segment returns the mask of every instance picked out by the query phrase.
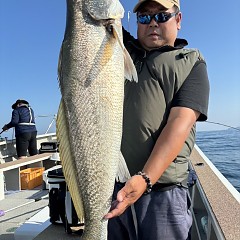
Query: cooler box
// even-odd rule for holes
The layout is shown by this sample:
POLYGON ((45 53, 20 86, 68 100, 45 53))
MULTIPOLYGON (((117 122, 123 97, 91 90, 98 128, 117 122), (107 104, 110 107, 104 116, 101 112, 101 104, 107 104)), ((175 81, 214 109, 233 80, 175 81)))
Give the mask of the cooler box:
POLYGON ((54 142, 56 141, 52 142, 42 142, 40 145, 39 154, 49 152, 54 152, 52 153, 57 152, 58 152, 58 144, 59 146, 58 142, 54 142))
POLYGON ((60 165, 58 166, 56 166, 50 169, 48 169, 47 176, 48 189, 51 190, 53 188, 58 188, 58 189, 60 188, 60 184, 64 183, 66 186, 65 179, 63 173, 62 166, 60 165))
POLYGON ((47 179, 49 191, 49 208, 50 222, 54 224, 63 223, 63 224, 65 228, 66 232, 71 233, 71 226, 77 226, 80 224, 77 215, 75 208, 74 208, 72 200, 66 184, 65 180, 61 166, 55 166, 59 168, 56 168, 52 170, 50 168, 47 174, 47 179))
POLYGON ((65 216, 65 204, 66 188, 66 184, 62 169, 62 166, 58 167, 59 166, 55 166, 59 168, 52 169, 48 169, 47 174, 47 182, 46 186, 48 187, 49 191, 49 208, 50 222, 54 224, 61 223, 63 223, 63 213, 65 216))
MULTIPOLYGON (((59 170, 59 168, 62 175, 62 167, 61 165, 57 165, 53 167, 48 169, 43 172, 43 189, 49 189, 48 177, 48 173, 51 171, 55 170, 59 170)), ((52 182, 54 181, 54 179, 55 178, 51 177, 51 174, 50 174, 50 178, 52 182)), ((51 184, 51 188, 54 187, 53 182, 52 184, 51 182, 51 184)), ((56 186, 55 187, 58 187, 58 185, 54 185, 56 186)), ((64 182, 66 181, 64 180, 63 180, 64 182)))
POLYGON ((58 142, 54 141, 50 142, 44 142, 40 143, 40 145, 39 154, 44 153, 52 153, 48 161, 44 161, 43 163, 46 169, 52 168, 53 167, 57 165, 60 160, 59 152, 58 147, 59 146, 58 142), (49 161, 50 160, 52 161, 49 161))

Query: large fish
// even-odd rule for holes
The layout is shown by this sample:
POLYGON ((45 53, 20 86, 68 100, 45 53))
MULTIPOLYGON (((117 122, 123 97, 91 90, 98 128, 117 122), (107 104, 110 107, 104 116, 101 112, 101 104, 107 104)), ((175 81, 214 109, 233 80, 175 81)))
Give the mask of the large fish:
POLYGON ((65 33, 60 53, 58 70, 59 74, 59 81, 62 98, 59 108, 57 122, 57 136, 60 143, 60 157, 63 167, 64 175, 72 197, 79 218, 84 218, 84 231, 82 239, 87 240, 107 239, 107 221, 102 221, 103 217, 110 209, 111 201, 115 179, 121 157, 120 149, 122 133, 122 123, 124 88, 124 82, 125 78, 138 80, 132 60, 123 46, 121 19, 124 13, 124 9, 118 0, 67 0, 67 19, 65 33))

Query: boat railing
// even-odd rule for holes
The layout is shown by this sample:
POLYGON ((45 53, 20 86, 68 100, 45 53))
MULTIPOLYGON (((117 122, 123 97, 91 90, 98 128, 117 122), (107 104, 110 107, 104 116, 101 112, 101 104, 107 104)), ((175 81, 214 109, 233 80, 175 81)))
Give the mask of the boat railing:
MULTIPOLYGON (((5 140, 1 141, 0 144, 0 164, 3 163, 16 160, 17 157, 16 152, 16 143, 15 139, 8 140, 6 137, 5 140)), ((37 135, 37 149, 41 149, 40 148, 42 142, 56 141, 56 133, 49 133, 45 134, 37 135)))
POLYGON ((192 239, 209 240, 240 239, 240 233, 239 229, 240 223, 240 194, 224 176, 219 171, 197 146, 196 144, 191 156, 191 168, 195 170, 198 178, 195 185, 192 186, 189 190, 190 196, 192 201, 192 205, 191 209, 193 214, 192 239), (239 216, 237 217, 230 217, 231 216, 239 216))

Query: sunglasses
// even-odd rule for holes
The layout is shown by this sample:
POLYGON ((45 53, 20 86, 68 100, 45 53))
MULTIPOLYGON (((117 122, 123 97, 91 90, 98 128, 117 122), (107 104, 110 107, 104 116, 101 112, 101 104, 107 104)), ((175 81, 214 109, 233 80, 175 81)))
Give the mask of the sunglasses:
POLYGON ((158 23, 163 23, 168 21, 168 20, 174 16, 175 16, 179 13, 177 12, 169 13, 165 12, 161 12, 153 15, 145 14, 139 14, 137 17, 137 19, 138 23, 143 24, 151 24, 149 23, 153 20, 152 19, 156 20, 154 21, 158 23))

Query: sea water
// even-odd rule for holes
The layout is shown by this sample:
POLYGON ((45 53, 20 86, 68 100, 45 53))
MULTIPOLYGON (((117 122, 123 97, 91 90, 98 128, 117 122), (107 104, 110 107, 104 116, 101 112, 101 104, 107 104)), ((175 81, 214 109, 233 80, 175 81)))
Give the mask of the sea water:
POLYGON ((240 129, 234 129, 230 128, 226 130, 210 131, 201 131, 197 132, 196 137, 196 143, 198 146, 208 158, 215 166, 228 180, 240 193, 240 129))

